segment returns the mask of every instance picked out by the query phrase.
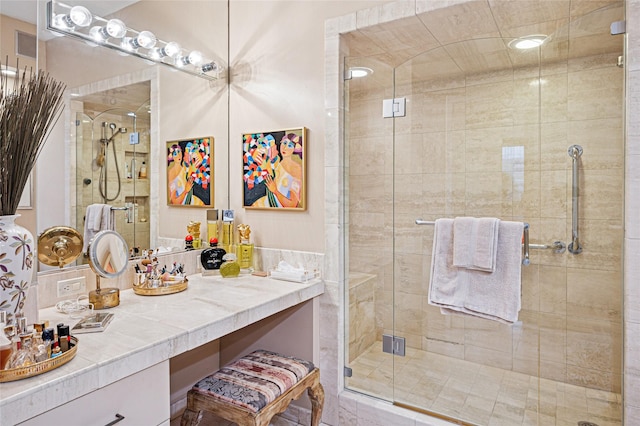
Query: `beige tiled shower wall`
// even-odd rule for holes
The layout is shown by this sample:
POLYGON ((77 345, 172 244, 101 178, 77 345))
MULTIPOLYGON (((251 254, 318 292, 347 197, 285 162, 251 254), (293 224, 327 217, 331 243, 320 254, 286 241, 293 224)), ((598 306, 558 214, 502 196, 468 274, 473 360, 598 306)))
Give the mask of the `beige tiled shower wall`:
MULTIPOLYGON (((412 71, 409 63, 395 70, 400 82, 393 93, 391 74, 381 76, 377 68, 376 83, 350 82, 349 92, 349 270, 378 277, 371 296, 375 302, 376 339, 384 332, 405 337, 409 346, 479 363, 589 387, 619 392, 621 387, 622 309, 622 268, 624 173, 623 69, 616 67, 616 57, 601 56, 571 60, 567 63, 430 82, 415 80, 405 84, 400 81, 412 71), (574 143, 583 146, 580 173, 580 229, 583 252, 578 255, 533 251, 531 265, 523 268, 522 309, 519 322, 514 327, 479 319, 443 315, 427 303, 433 227, 414 225, 415 218, 433 220, 440 217, 489 216, 531 223, 531 242, 547 244, 557 240, 571 242, 571 159, 566 150, 574 143), (391 120, 381 118, 382 98, 407 97, 407 117, 391 120), (396 308, 394 328, 392 307, 396 308)), ((367 327, 350 324, 351 331, 367 327)))
POLYGON ((640 118, 640 0, 626 0, 627 52, 625 68, 627 72, 627 120, 626 163, 627 177, 625 205, 626 220, 625 235, 625 316, 625 349, 624 384, 625 424, 633 424, 640 423, 640 360, 638 356, 640 336, 640 286, 636 283, 640 282, 640 118))

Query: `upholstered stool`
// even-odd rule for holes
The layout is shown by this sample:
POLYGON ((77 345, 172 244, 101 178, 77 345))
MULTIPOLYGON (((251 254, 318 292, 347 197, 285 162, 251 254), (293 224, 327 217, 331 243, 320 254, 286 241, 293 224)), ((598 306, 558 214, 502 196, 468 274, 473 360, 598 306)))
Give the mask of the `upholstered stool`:
POLYGON ((257 350, 235 361, 196 383, 187 395, 187 407, 181 419, 181 426, 198 425, 205 412, 210 412, 222 418, 242 426, 268 426, 273 416, 286 410, 291 401, 300 397, 306 389, 312 404, 312 426, 319 426, 324 400, 324 391, 320 383, 319 370, 310 362, 300 359, 263 350, 257 350))

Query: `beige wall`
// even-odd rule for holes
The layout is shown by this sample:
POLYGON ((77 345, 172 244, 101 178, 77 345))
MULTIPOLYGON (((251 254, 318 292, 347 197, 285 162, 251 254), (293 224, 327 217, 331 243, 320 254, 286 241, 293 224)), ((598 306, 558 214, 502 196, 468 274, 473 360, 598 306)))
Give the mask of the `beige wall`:
POLYGON ((325 98, 324 83, 325 64, 323 59, 325 19, 338 16, 383 2, 376 1, 241 1, 232 0, 230 18, 230 66, 232 71, 230 90, 230 205, 235 209, 240 220, 251 225, 258 246, 322 252, 325 244, 324 215, 325 192, 324 183, 325 98), (246 132, 280 129, 305 125, 308 129, 307 184, 307 210, 303 212, 273 212, 242 209, 242 164, 241 135, 246 132))
MULTIPOLYGON (((17 64, 21 70, 28 69, 35 69, 35 60, 27 57, 16 55, 16 42, 15 37, 16 31, 20 31, 28 34, 36 35, 36 26, 4 15, 0 15, 0 62, 4 65, 15 68, 17 64)), ((36 225, 36 213, 35 206, 36 202, 33 192, 31 199, 33 208, 18 208, 17 214, 22 215, 16 222, 35 233, 36 225)), ((0 13, 2 12, 2 8, 0 8, 0 13)))
MULTIPOLYGON (((191 78, 187 80, 162 68, 159 75, 159 142, 212 134, 216 138, 215 151, 216 165, 215 208, 230 208, 236 210, 236 223, 244 222, 251 225, 256 245, 318 252, 324 250, 324 88, 324 20, 384 2, 378 1, 358 1, 338 2, 316 1, 232 1, 230 5, 229 67, 230 71, 229 101, 223 84, 216 84, 209 88, 206 82, 191 78), (299 126, 308 127, 307 188, 307 210, 303 212, 275 212, 242 209, 242 159, 241 135, 246 132, 278 129, 299 126), (227 101, 229 106, 229 129, 226 133, 226 115, 227 101)), ((69 86, 74 87, 112 78, 114 71, 105 65, 115 53, 94 49, 91 58, 74 61, 74 45, 65 40, 52 40, 47 46, 49 54, 47 65, 54 75, 72 76, 69 86)), ((167 208, 164 190, 165 171, 163 155, 159 155, 152 168, 158 175, 156 188, 158 217, 157 232, 163 238, 182 239, 186 233, 186 226, 191 220, 206 221, 204 209, 167 208)), ((205 40, 212 51, 221 52, 226 50, 226 40, 216 32, 213 37, 208 25, 213 20, 215 29, 225 27, 223 16, 206 5, 224 2, 159 2, 163 7, 162 17, 169 16, 173 4, 180 4, 181 9, 196 8, 190 11, 199 21, 191 22, 191 27, 201 31, 193 34, 193 40, 205 40)), ((50 181, 65 180, 65 171, 50 165, 65 163, 63 143, 65 131, 58 126, 54 139, 47 144, 47 158, 55 159, 41 171, 51 177, 50 181)), ((121 13, 133 27, 139 12, 132 6, 121 13)), ((40 196, 51 206, 65 202, 55 198, 51 192, 41 192, 40 196)), ((120 72, 134 72, 146 66, 140 60, 126 65, 120 72)), ((65 222, 65 215, 48 215, 38 222, 65 222)))

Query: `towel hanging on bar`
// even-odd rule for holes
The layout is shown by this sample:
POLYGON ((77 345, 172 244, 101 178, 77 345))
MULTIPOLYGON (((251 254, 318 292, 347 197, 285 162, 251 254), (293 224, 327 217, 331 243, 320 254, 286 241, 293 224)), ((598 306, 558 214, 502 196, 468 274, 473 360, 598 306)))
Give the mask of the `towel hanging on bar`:
POLYGON ((454 219, 437 219, 435 226, 428 303, 440 307, 443 313, 461 313, 510 324, 516 321, 521 307, 521 242, 524 224, 520 222, 500 221, 498 232, 498 242, 497 263, 495 272, 476 271, 453 266, 453 245, 454 219))

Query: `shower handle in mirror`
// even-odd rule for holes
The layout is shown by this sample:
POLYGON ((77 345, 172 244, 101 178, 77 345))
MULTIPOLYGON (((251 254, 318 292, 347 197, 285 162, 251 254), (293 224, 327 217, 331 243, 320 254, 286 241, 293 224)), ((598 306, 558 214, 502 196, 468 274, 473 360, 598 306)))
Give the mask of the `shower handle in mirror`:
POLYGON ((89 292, 89 302, 93 304, 95 309, 104 309, 119 306, 119 288, 101 288, 100 283, 100 278, 115 278, 121 275, 127 268, 129 251, 126 242, 122 236, 114 231, 106 230, 98 233, 91 241, 88 248, 89 262, 91 268, 96 275, 96 290, 89 292))

